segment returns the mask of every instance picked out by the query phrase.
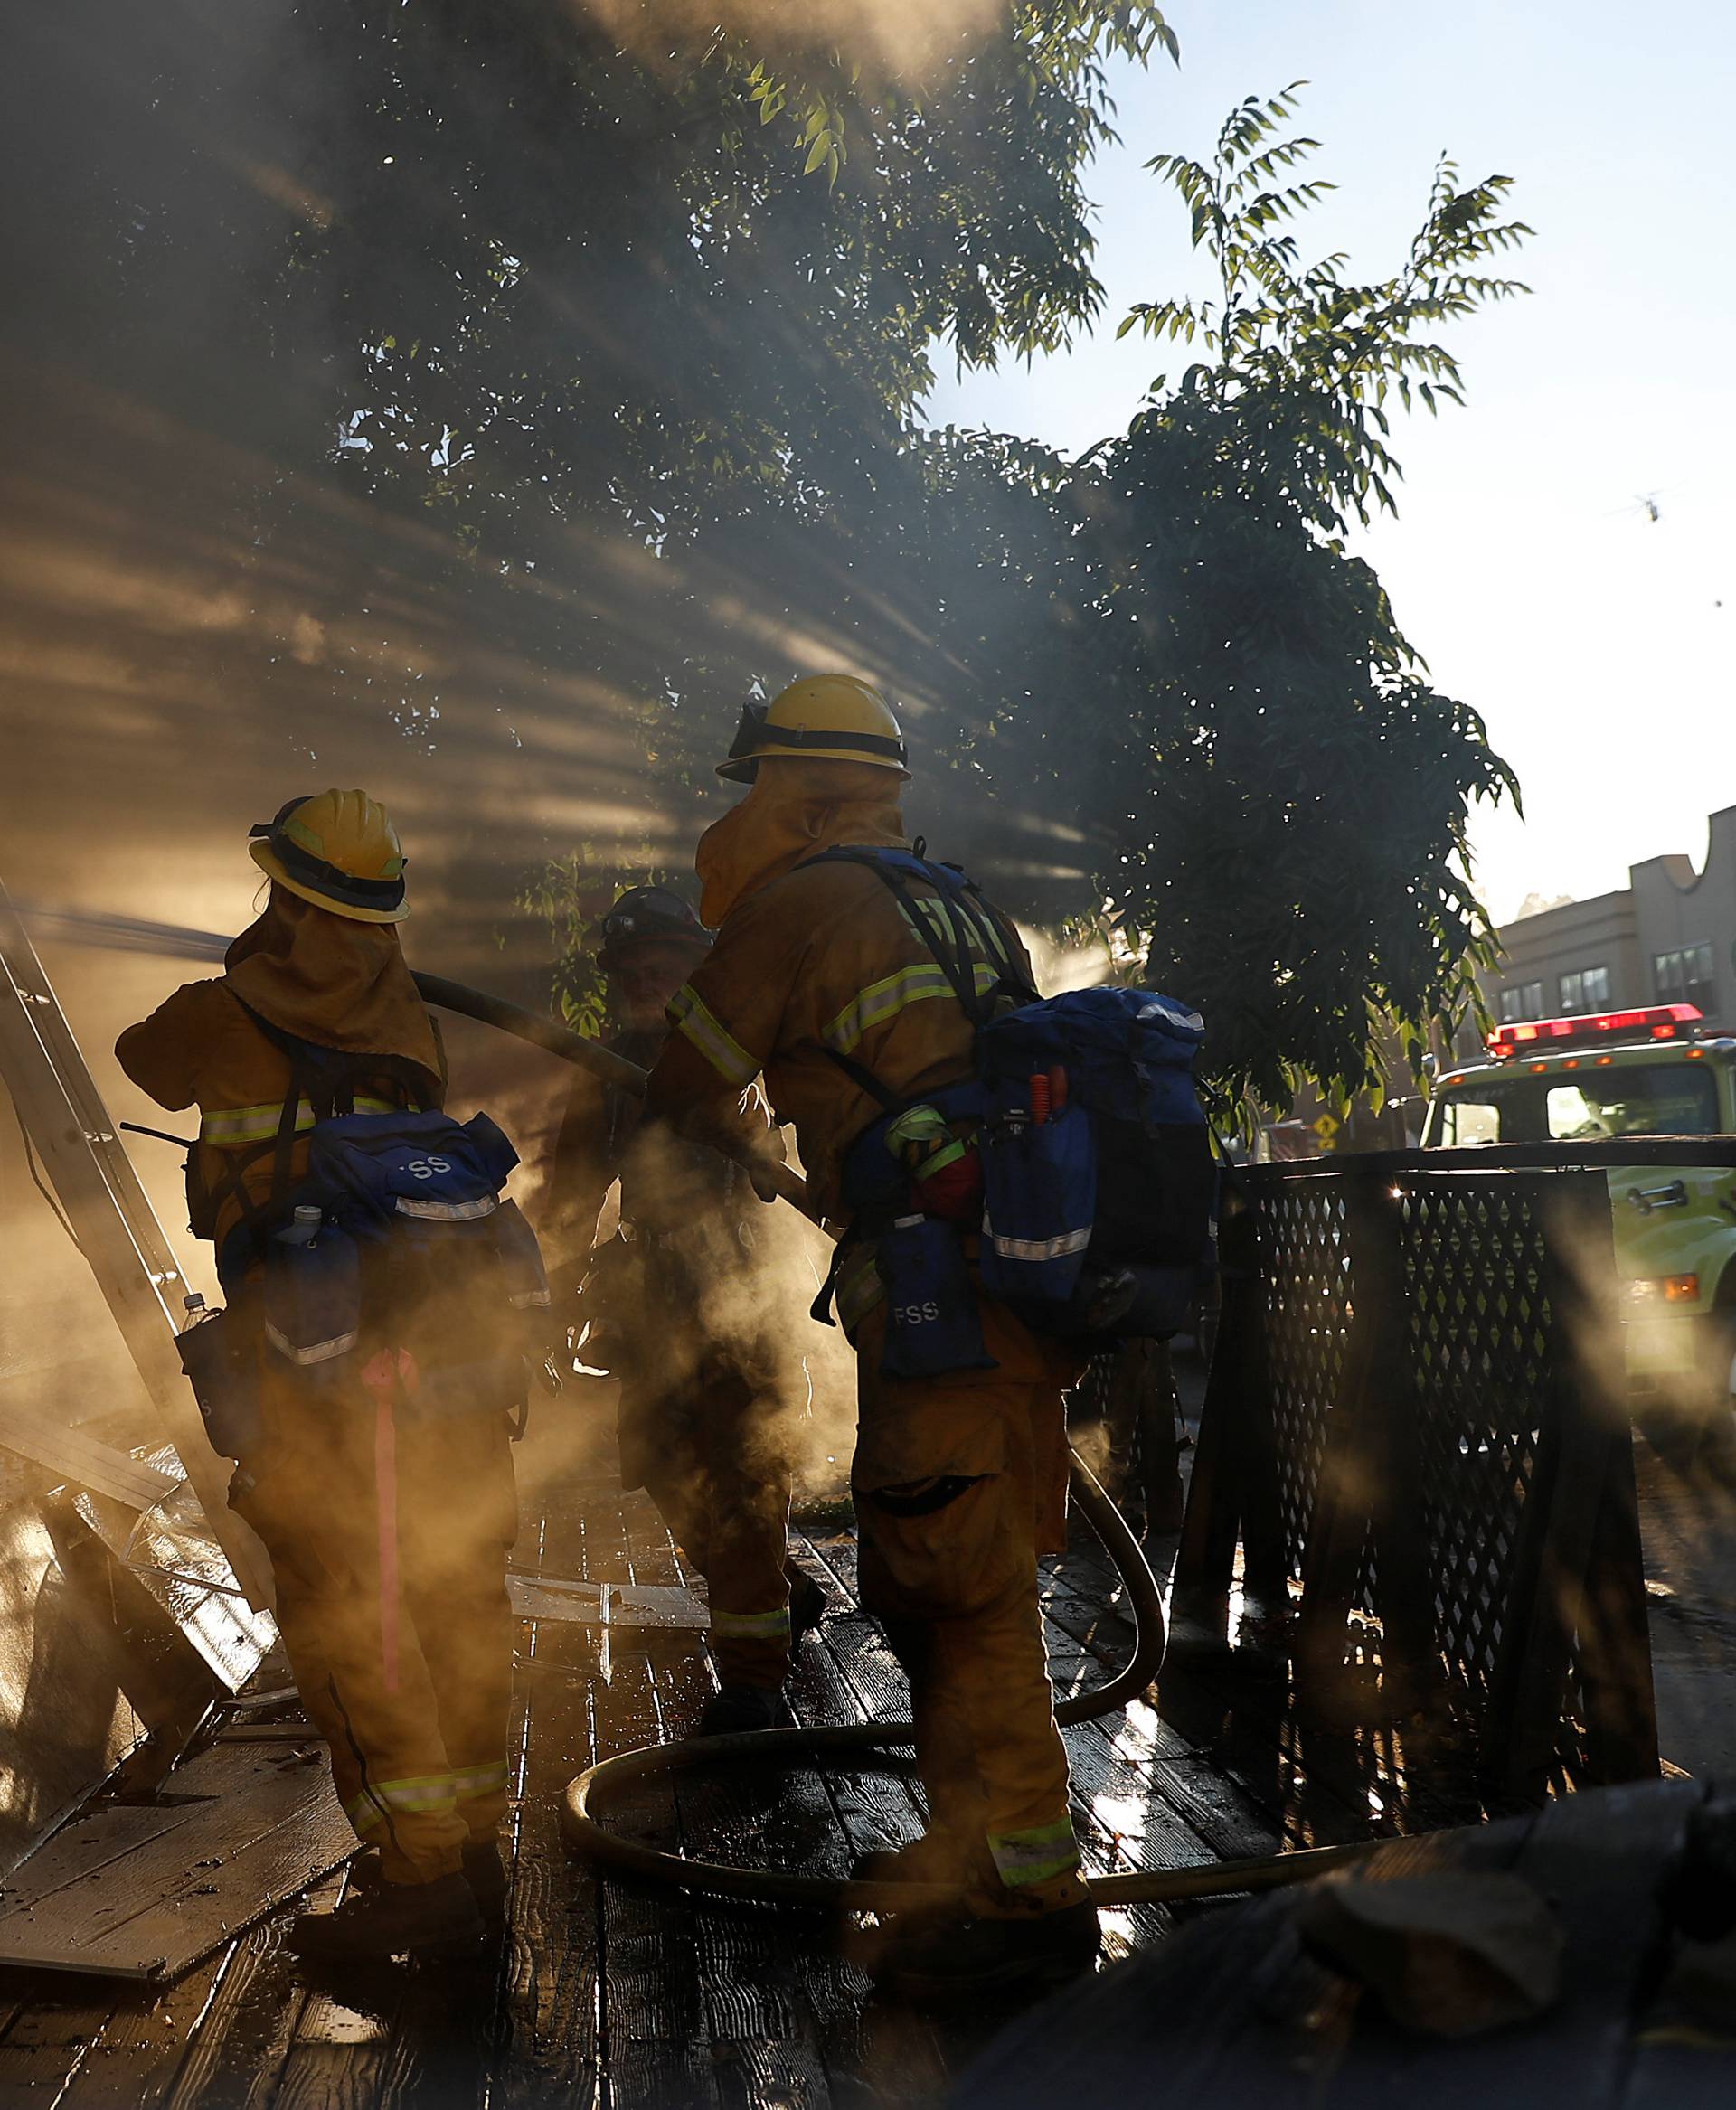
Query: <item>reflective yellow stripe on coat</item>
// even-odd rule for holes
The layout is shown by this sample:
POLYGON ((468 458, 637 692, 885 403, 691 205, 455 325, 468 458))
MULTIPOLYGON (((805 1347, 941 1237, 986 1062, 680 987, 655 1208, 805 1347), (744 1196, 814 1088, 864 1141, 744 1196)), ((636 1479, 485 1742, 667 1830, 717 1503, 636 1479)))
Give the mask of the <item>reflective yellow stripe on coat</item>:
MULTIPOLYGON (((937 964, 905 966, 859 993, 824 1029, 823 1037, 827 1045, 842 1055, 853 1052, 869 1028, 891 1019, 912 1003, 936 998, 956 999, 953 987, 943 968, 937 964)), ((1000 977, 997 970, 980 961, 973 962, 975 985, 978 995, 987 995, 1000 977)))
MULTIPOLYGON (((222 1147, 232 1147, 273 1140, 279 1135, 283 1111, 282 1101, 268 1105, 208 1111, 202 1116, 199 1138, 203 1144, 222 1147)), ((354 1110, 359 1114, 382 1115, 403 1111, 392 1101, 359 1096, 354 1101, 354 1110)), ((303 1098, 297 1104, 294 1133, 307 1133, 317 1124, 311 1104, 303 1098)))
MULTIPOLYGON (((853 1052, 867 1031, 892 1019, 913 1003, 937 998, 957 998, 952 981, 937 957, 907 966, 863 988, 825 1027, 822 1036, 827 1046, 842 1055, 853 1052)), ((973 925, 943 897, 932 897, 914 904, 901 898, 898 905, 901 918, 930 955, 938 945, 952 957, 960 947, 970 960, 974 989, 979 997, 988 996, 1011 966, 991 920, 988 927, 997 950, 993 959, 983 958, 981 937, 973 925)))
POLYGON ((787 1605, 771 1610, 755 1613, 731 1612, 712 1606, 710 1616, 710 1629, 714 1637, 728 1639, 760 1639, 788 1642, 791 1631, 790 1613, 787 1605))
POLYGON ((683 985, 665 1009, 672 1026, 684 1034, 722 1078, 742 1090, 759 1075, 761 1064, 735 1041, 689 984, 683 985))

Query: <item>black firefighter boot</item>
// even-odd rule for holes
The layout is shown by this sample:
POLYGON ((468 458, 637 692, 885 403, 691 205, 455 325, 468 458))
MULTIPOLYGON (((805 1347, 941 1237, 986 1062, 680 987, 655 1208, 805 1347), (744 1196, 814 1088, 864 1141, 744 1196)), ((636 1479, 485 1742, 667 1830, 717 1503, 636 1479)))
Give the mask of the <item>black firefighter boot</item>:
POLYGON ((793 1719, 780 1690, 741 1683, 725 1683, 707 1700, 694 1734, 702 1738, 727 1736, 792 1727, 793 1719))
POLYGON ((829 1606, 827 1595, 805 1571, 792 1567, 790 1574, 791 1647, 793 1652, 808 1633, 817 1631, 829 1606))
POLYGON ((946 1886, 961 1890, 968 1881, 968 1858, 960 1844, 942 1832, 932 1829, 917 1839, 897 1847, 867 1850, 854 1856, 849 1871, 851 1880, 946 1886))
POLYGON ((940 1826, 895 1851, 885 1850, 859 1856, 850 1871, 856 1879, 910 1884, 941 1883, 953 1887, 953 1901, 936 1907, 916 1903, 892 1914, 860 1959, 878 1986, 921 2006, 942 2007, 1014 1990, 1056 1984, 1090 1968, 1098 1955, 1099 1933, 1096 1911, 1077 1879, 1048 1887, 1045 1899, 1005 1889, 983 1840, 966 1843, 940 1826), (971 1897, 996 1901, 974 1912, 958 1898, 960 1889, 971 1897))
MULTIPOLYGON (((496 1839, 466 1841, 463 1849, 462 1876, 469 1885, 486 1929, 493 1936, 504 1930, 507 1913, 508 1877, 496 1839)), ((382 1887, 385 1880, 377 1854, 369 1853, 351 1864, 350 1894, 382 1887)))
POLYGON ((950 2007, 978 1998, 1058 1985, 1092 1968, 1099 1952, 1099 1930, 1095 1908, 1087 1901, 1044 1911, 939 1919, 900 1915, 893 1922, 891 1939, 870 1968, 877 1986, 921 2007, 950 2007))
MULTIPOLYGON (((780 1688, 725 1681, 706 1704, 694 1734, 702 1738, 746 1733, 793 1726, 793 1719, 780 1688)), ((826 1593, 803 1570, 792 1568, 789 1579, 791 1644, 792 1653, 806 1634, 817 1629, 829 1605, 826 1593)))
POLYGON ((461 1872, 424 1883, 402 1884, 384 1881, 354 1888, 344 1904, 330 1915, 303 1916, 288 1932, 288 1946, 307 1962, 324 1964, 380 1964, 401 1955, 419 1960, 452 1960, 474 1955, 486 1945, 486 1928, 470 1883, 461 1872))
POLYGON ((470 1888, 486 1928, 491 1934, 498 1934, 505 1926, 507 1914, 508 1881, 505 1863, 496 1840, 467 1841, 464 1846, 462 1873, 470 1888))

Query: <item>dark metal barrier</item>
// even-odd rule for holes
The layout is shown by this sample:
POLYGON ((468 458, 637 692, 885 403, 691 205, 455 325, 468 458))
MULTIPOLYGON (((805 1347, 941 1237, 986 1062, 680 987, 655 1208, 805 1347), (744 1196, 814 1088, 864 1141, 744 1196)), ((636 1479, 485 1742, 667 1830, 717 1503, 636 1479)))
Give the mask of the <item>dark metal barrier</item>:
POLYGON ((1607 1167, 1736 1164, 1736 1141, 1724 1136, 1392 1154, 1251 1167, 1238 1175, 1221 1229, 1225 1298, 1176 1575, 1176 1613, 1196 1630, 1226 1634, 1238 1544, 1250 1609, 1287 1617, 1299 1708, 1322 1720, 1367 1715, 1375 1690, 1367 1658, 1378 1657, 1380 1715, 1448 1718, 1469 1732, 1480 1776, 1499 1793, 1533 1798, 1561 1766, 1595 1782, 1656 1775, 1658 1759, 1607 1167))
POLYGON ((1075 1446, 1120 1507, 1132 1509, 1151 1529, 1162 1532, 1178 1531, 1183 1518, 1184 1490, 1177 1444, 1178 1404, 1167 1343, 1146 1339, 1123 1342, 1116 1351, 1093 1356, 1068 1399, 1068 1427, 1075 1446))

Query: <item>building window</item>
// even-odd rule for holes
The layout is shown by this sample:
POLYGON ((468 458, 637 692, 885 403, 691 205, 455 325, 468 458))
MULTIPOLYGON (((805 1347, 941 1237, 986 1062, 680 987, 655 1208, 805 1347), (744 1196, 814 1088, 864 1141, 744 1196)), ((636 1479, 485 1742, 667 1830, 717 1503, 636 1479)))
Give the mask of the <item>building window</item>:
POLYGON ((1608 1010, 1610 1003, 1610 987, 1609 969, 1600 966, 1561 975, 1559 979, 1560 1006, 1563 1015, 1608 1010))
POLYGON ((1710 943, 1702 943, 1654 956, 1655 987, 1658 1002, 1691 1003, 1704 1011, 1713 1008, 1715 1001, 1713 951, 1710 943))
POLYGON ((1511 986, 1499 993, 1499 1014, 1502 1023, 1538 1019, 1543 1015, 1543 986, 1541 980, 1511 986))

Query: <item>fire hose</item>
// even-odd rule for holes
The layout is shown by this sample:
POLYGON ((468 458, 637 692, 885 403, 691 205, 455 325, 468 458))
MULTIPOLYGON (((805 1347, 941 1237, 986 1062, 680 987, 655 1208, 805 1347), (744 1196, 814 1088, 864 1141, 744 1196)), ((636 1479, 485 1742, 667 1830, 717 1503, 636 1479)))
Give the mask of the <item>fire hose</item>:
MULTIPOLYGON (((599 1081, 635 1097, 644 1097, 647 1072, 592 1040, 579 1034, 543 1015, 441 977, 416 971, 412 977, 424 1001, 515 1035, 592 1074, 599 1081)), ((779 1196, 817 1224, 820 1220, 803 1179, 791 1167, 763 1158, 755 1158, 749 1168, 757 1182, 772 1184, 779 1196)), ((712 1139, 715 1147, 722 1148, 721 1139, 712 1139)))
MULTIPOLYGON (((897 1881, 865 1881, 713 1862, 638 1843, 606 1828, 599 1813, 609 1794, 656 1776, 722 1762, 750 1759, 777 1766, 816 1765, 910 1747, 914 1731, 910 1722, 780 1728, 676 1741, 615 1755, 584 1770, 568 1786, 561 1819, 566 1843, 574 1853, 620 1874, 720 1898, 850 1912, 888 1912, 940 1908, 958 1903, 960 1893, 948 1886, 897 1881)), ((1061 1726, 1096 1719, 1137 1698, 1155 1681, 1165 1653, 1166 1635, 1161 1590, 1137 1538, 1088 1466, 1072 1452, 1070 1480, 1074 1499, 1101 1541, 1124 1587, 1135 1623, 1135 1645, 1126 1663, 1101 1685, 1058 1704, 1054 1719, 1061 1726)), ((1086 1887, 1099 1907, 1241 1895, 1307 1880, 1330 1869, 1365 1859, 1384 1842, 1368 1842, 1175 1869, 1090 1877, 1086 1887)), ((634 1097, 644 1097, 646 1071, 541 1014, 437 976, 418 973, 414 979, 426 1002, 514 1034, 634 1097)), ((804 1182, 793 1168, 754 1161, 754 1175, 816 1223, 821 1220, 804 1182)))

